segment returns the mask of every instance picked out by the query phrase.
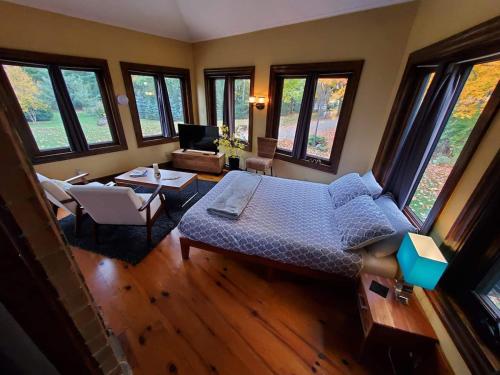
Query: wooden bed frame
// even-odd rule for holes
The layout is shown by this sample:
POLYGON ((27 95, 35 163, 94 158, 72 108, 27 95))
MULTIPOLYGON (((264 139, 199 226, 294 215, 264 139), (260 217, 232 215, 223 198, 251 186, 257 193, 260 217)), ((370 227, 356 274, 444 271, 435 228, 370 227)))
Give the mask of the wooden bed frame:
POLYGON ((359 279, 355 277, 355 279, 322 271, 309 269, 309 268, 293 265, 283 263, 255 255, 251 255, 225 249, 208 244, 185 237, 180 236, 180 242, 182 257, 183 260, 189 260, 190 248, 193 247, 221 254, 232 258, 263 265, 267 267, 267 274, 271 279, 274 269, 282 270, 288 272, 318 279, 335 281, 337 284, 351 288, 355 288, 359 279))

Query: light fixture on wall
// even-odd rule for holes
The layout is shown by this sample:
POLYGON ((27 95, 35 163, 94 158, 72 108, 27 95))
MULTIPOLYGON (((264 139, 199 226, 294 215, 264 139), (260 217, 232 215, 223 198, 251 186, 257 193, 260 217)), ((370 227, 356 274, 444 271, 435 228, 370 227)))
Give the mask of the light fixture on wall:
POLYGON ((128 105, 129 101, 127 96, 122 94, 117 96, 117 101, 119 105, 124 105, 122 106, 128 105))
POLYGON ((253 105, 258 109, 261 110, 265 108, 266 98, 263 96, 256 97, 254 96, 250 96, 249 99, 249 103, 253 105))

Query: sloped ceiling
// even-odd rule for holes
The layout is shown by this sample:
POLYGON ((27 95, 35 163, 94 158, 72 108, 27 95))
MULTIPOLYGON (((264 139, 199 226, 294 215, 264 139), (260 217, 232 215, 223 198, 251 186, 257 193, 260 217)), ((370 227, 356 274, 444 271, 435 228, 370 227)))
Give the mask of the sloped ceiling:
POLYGON ((369 9, 392 5, 414 0, 7 0, 10 2, 79 18, 85 19, 170 38, 191 42, 213 39, 291 24, 369 9))

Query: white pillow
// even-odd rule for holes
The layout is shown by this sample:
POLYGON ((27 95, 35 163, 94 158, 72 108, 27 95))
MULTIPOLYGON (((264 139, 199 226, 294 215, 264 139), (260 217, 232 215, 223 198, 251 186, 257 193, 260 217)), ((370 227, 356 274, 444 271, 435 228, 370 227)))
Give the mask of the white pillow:
POLYGON ((361 176, 362 181, 365 184, 373 198, 375 198, 382 193, 383 188, 382 187, 377 181, 374 176, 371 170, 361 176))
POLYGON ((374 256, 378 258, 389 256, 397 252, 404 236, 409 232, 415 233, 417 230, 409 221, 401 210, 397 206, 390 194, 385 194, 374 200, 375 204, 381 209, 395 230, 395 233, 389 237, 367 246, 367 250, 374 256))

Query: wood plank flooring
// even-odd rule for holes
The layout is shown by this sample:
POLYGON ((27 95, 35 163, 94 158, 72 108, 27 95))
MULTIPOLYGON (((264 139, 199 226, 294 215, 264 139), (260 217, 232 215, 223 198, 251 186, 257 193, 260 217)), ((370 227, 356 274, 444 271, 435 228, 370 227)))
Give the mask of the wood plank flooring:
MULTIPOLYGON (((340 291, 332 284, 291 277, 279 272, 271 283, 266 280, 265 270, 255 266, 233 261, 216 254, 193 249, 190 261, 182 262, 177 231, 173 231, 137 266, 132 266, 79 249, 72 250, 91 292, 101 309, 105 321, 119 338, 126 351, 128 359, 136 374, 319 374, 362 374, 375 372, 355 361, 362 335, 353 293, 340 291)), ((387 368, 381 362, 380 370, 387 368)))
POLYGON ((391 373, 386 357, 382 356, 377 359, 368 359, 368 363, 358 363, 357 356, 362 336, 354 292, 323 281, 304 279, 278 272, 271 283, 267 280, 265 269, 193 248, 189 261, 182 262, 177 230, 173 230, 138 266, 133 266, 86 251, 74 248, 73 253, 106 323, 119 338, 135 374, 218 374, 222 375, 269 374, 346 374, 391 373))

